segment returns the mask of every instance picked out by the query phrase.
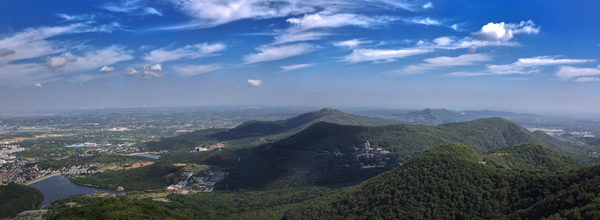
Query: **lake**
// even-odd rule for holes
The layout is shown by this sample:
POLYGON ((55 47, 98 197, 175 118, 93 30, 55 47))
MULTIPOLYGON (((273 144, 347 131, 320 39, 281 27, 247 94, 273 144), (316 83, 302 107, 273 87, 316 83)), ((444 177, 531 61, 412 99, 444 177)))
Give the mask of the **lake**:
POLYGON ((71 182, 65 176, 61 175, 57 175, 40 181, 29 185, 30 186, 38 189, 44 194, 44 198, 41 205, 47 206, 53 201, 57 199, 64 199, 70 196, 80 194, 91 194, 102 191, 107 193, 120 195, 123 193, 115 191, 91 187, 78 185, 71 182))
POLYGON ((138 154, 133 154, 133 156, 137 156, 150 158, 155 159, 159 159, 160 155, 150 154, 145 153, 142 153, 138 154))

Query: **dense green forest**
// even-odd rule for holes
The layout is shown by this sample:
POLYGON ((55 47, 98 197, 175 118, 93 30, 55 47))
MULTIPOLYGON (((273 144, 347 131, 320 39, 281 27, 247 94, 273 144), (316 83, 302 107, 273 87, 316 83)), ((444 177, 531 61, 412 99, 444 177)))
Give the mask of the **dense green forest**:
POLYGON ((567 172, 550 172, 509 169, 491 164, 482 164, 482 157, 473 150, 463 145, 455 144, 445 144, 426 151, 410 160, 402 166, 366 181, 343 192, 311 204, 306 204, 290 209, 286 214, 285 219, 539 219, 543 218, 560 219, 600 219, 600 200, 597 195, 600 191, 600 165, 567 172))
POLYGON ((0 186, 0 218, 12 217, 23 211, 35 209, 40 206, 43 199, 43 195, 40 190, 35 188, 23 185, 12 183, 10 183, 7 185, 0 186))
POLYGON ((89 204, 81 207, 73 207, 67 208, 61 212, 48 218, 49 220, 70 219, 87 219, 91 220, 118 219, 173 219, 171 220, 180 219, 190 219, 190 218, 155 204, 141 200, 132 201, 134 200, 110 198, 95 200, 89 204))
POLYGON ((168 175, 177 171, 181 168, 168 163, 157 163, 152 165, 126 170, 115 171, 113 170, 107 170, 103 172, 96 173, 89 175, 73 177, 70 180, 77 183, 88 184, 110 189, 117 189, 118 186, 123 186, 126 190, 142 189, 162 189, 173 183, 173 180, 168 178, 168 175))
POLYGON ((490 151, 484 154, 487 162, 491 162, 511 168, 531 170, 556 171, 570 171, 570 170, 582 168, 582 164, 569 157, 562 155, 543 146, 536 144, 524 144, 490 151))

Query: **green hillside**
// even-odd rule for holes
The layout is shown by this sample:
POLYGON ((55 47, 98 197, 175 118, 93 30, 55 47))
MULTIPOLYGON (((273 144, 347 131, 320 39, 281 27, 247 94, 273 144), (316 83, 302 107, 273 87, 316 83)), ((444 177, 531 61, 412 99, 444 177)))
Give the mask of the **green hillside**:
POLYGON ((567 171, 583 167, 582 164, 569 157, 562 155, 543 146, 536 144, 524 144, 520 145, 491 151, 485 153, 486 161, 497 163, 495 164, 517 169, 534 170, 553 171, 567 171))
POLYGON ((0 186, 0 218, 12 217, 23 211, 35 209, 40 205, 43 199, 43 195, 40 190, 32 187, 17 184, 13 183, 10 183, 7 185, 0 186))
POLYGON ((373 146, 382 148, 392 152, 400 162, 404 161, 427 149, 437 145, 453 142, 466 145, 480 153, 491 150, 513 146, 525 143, 537 143, 558 151, 570 151, 577 152, 579 148, 566 144, 559 145, 541 140, 530 132, 516 124, 507 120, 499 118, 488 118, 467 122, 443 124, 435 126, 403 124, 365 127, 361 126, 348 126, 325 123, 318 123, 288 138, 275 143, 272 148, 281 149, 310 150, 323 150, 332 151, 337 148, 346 153, 351 153, 354 146, 362 146, 365 141, 369 140, 373 146))
POLYGON ((394 123, 381 118, 376 118, 349 114, 334 109, 324 108, 323 110, 310 112, 284 120, 276 121, 258 121, 254 120, 245 122, 238 126, 229 130, 225 129, 213 129, 201 130, 175 137, 166 139, 160 142, 154 142, 148 143, 148 150, 172 150, 185 149, 190 151, 195 145, 219 142, 226 142, 230 145, 236 146, 256 143, 260 143, 262 137, 271 141, 283 139, 316 123, 321 122, 325 122, 344 125, 354 125, 371 126, 391 124, 394 123))
POLYGON ((399 124, 380 126, 349 126, 320 122, 290 137, 271 144, 267 144, 247 149, 215 151, 186 157, 182 161, 222 167, 231 172, 218 188, 271 188, 310 186, 343 185, 350 185, 358 183, 393 168, 420 153, 434 146, 446 143, 459 143, 481 152, 513 146, 526 143, 536 143, 551 147, 556 147, 540 140, 528 131, 509 121, 498 118, 490 118, 470 122, 446 124, 435 126, 399 124), (381 149, 390 153, 382 155, 386 160, 369 160, 362 158, 357 160, 354 147, 362 147, 367 140, 371 143, 371 147, 381 149), (361 169, 361 164, 377 164, 384 161, 386 166, 361 169), (342 156, 333 155, 335 150, 339 150, 342 156))
POLYGON ((426 151, 412 159, 400 167, 368 180, 341 193, 322 200, 290 209, 283 219, 457 219, 540 219, 544 218, 561 219, 596 219, 600 218, 600 183, 600 167, 596 166, 570 172, 547 172, 506 169, 489 164, 481 164, 482 157, 466 146, 457 144, 445 144, 426 151))

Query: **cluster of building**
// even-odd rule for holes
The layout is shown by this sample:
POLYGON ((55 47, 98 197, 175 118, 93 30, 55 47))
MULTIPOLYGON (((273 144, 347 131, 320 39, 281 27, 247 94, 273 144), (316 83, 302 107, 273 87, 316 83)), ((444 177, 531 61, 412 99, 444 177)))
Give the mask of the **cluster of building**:
POLYGON ((26 149, 20 147, 20 145, 15 145, 16 141, 2 141, 4 142, 0 142, 3 145, 0 145, 0 165, 6 163, 12 163, 13 161, 17 159, 17 158, 18 157, 9 155, 10 154, 23 151, 26 149))
POLYGON ((87 142, 83 143, 78 143, 70 145, 65 145, 64 147, 70 148, 75 147, 96 147, 100 146, 96 143, 87 142))
POLYGON ((96 173, 96 170, 91 168, 95 167, 93 168, 100 166, 100 164, 90 164, 88 165, 74 165, 70 167, 66 167, 60 170, 62 175, 78 175, 91 174, 96 173))
MULTIPOLYGON (((385 154, 389 154, 389 151, 382 150, 382 148, 372 148, 368 140, 364 143, 364 148, 360 148, 354 147, 354 151, 353 155, 360 164, 362 169, 368 168, 383 167, 387 165, 387 161, 391 159, 390 157, 386 157, 385 154)), ((339 149, 335 149, 333 153, 337 157, 341 157, 344 155, 339 149)))
POLYGON ((181 175, 179 183, 167 187, 167 190, 172 190, 178 192, 182 194, 186 194, 198 192, 212 192, 216 184, 225 178, 228 173, 223 171, 214 171, 206 170, 195 173, 190 170, 185 170, 181 175))
POLYGON ((50 169, 41 169, 34 161, 20 160, 15 160, 11 163, 5 164, 0 171, 1 183, 8 183, 12 182, 17 183, 23 183, 27 181, 47 175, 56 173, 57 171, 50 169))

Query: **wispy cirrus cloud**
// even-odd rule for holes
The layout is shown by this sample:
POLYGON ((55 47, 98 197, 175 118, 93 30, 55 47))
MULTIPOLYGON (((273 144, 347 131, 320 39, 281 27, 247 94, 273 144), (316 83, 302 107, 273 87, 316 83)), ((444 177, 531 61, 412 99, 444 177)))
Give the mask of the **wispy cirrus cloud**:
POLYGON ((139 0, 123 0, 118 3, 112 2, 108 2, 98 7, 113 12, 121 13, 125 13, 142 16, 151 15, 163 16, 162 12, 153 7, 145 6, 143 1, 139 0))
POLYGON ((276 36, 275 35, 275 40, 272 44, 272 45, 276 45, 295 42, 306 41, 318 40, 325 36, 332 35, 328 33, 316 32, 305 32, 303 33, 287 33, 276 36))
POLYGON ((134 53, 120 46, 113 45, 105 48, 86 52, 81 56, 77 56, 70 53, 64 53, 58 56, 50 57, 46 57, 46 64, 50 69, 60 71, 66 73, 76 73, 95 69, 123 61, 132 60, 134 57, 130 54, 134 53))
POLYGON ((212 44, 206 43, 189 45, 183 47, 171 50, 164 48, 157 49, 150 52, 144 55, 143 59, 152 62, 156 63, 160 63, 173 60, 186 59, 194 59, 202 57, 212 56, 219 55, 215 53, 222 51, 226 49, 226 45, 221 43, 216 43, 212 44))
POLYGON ((206 73, 222 69, 222 66, 218 64, 212 64, 208 65, 182 65, 174 66, 173 69, 175 73, 181 76, 185 76, 187 77, 206 73))
POLYGON ((306 68, 313 66, 314 66, 314 63, 308 63, 306 64, 298 64, 285 66, 281 66, 279 67, 283 70, 280 72, 285 72, 295 70, 306 68))
POLYGON ((390 49, 354 49, 352 53, 344 57, 343 61, 353 63, 371 61, 382 61, 389 62, 401 58, 423 54, 428 53, 434 51, 430 49, 414 48, 409 48, 407 49, 400 49, 396 50, 390 49))
POLYGON ((579 77, 586 76, 588 77, 586 78, 580 78, 576 79, 580 82, 589 81, 593 81, 595 80, 591 80, 590 76, 595 76, 600 75, 600 66, 599 66, 595 68, 583 68, 568 66, 560 66, 556 74, 557 78, 564 80, 567 80, 579 77))
MULTIPOLYGON (((522 74, 530 74, 539 72, 539 68, 545 66, 554 66, 570 64, 581 64, 597 61, 593 59, 558 59, 554 56, 538 56, 540 57, 525 58, 521 58, 516 62, 510 64, 500 65, 486 65, 486 70, 477 72, 458 72, 450 73, 450 75, 461 76, 470 76, 493 75, 522 74)), ((582 74, 579 70, 585 71, 586 68, 565 67, 561 67, 556 75, 560 78, 571 78, 579 76, 587 76, 578 74, 582 74)), ((588 70, 592 72, 594 70, 588 70)))
POLYGON ((390 71, 387 73, 402 74, 413 74, 431 70, 439 69, 447 67, 462 66, 466 66, 475 65, 479 63, 492 60, 490 56, 486 54, 465 54, 457 57, 450 57, 444 56, 425 59, 424 63, 416 65, 409 65, 404 68, 399 70, 390 71))
POLYGON ((318 47, 314 45, 310 44, 302 43, 296 44, 290 44, 279 46, 262 46, 255 49, 261 52, 244 56, 244 60, 246 64, 269 61, 278 60, 303 54, 311 52, 317 49, 318 47))
POLYGON ((61 14, 56 14, 56 16, 64 19, 63 22, 72 21, 85 21, 92 20, 96 17, 95 16, 94 14, 85 14, 75 15, 71 15, 60 13, 61 14))
POLYGON ((0 39, 0 49, 5 50, 6 56, 0 56, 0 64, 6 63, 17 60, 34 58, 57 53, 65 52, 67 49, 64 43, 55 40, 53 41, 48 40, 48 38, 64 35, 89 32, 101 32, 110 33, 120 28, 119 23, 113 23, 95 26, 85 23, 76 23, 64 26, 28 28, 9 36, 0 39))
POLYGON ((339 47, 345 47, 351 49, 359 46, 363 44, 368 44, 374 42, 372 41, 364 41, 360 39, 352 39, 350 40, 334 42, 333 45, 339 47))
MULTIPOLYGON (((355 11, 363 9, 366 7, 370 8, 375 7, 393 10, 400 9, 413 11, 419 9, 419 5, 407 2, 400 1, 380 0, 370 0, 348 1, 337 0, 329 1, 320 0, 312 1, 288 0, 170 0, 177 8, 190 16, 194 19, 186 24, 169 27, 162 29, 176 29, 205 28, 217 26, 240 20, 249 19, 262 19, 279 18, 307 14, 326 11, 335 14, 342 11, 355 11)), ((327 19, 333 19, 337 17, 327 17, 327 19)))

